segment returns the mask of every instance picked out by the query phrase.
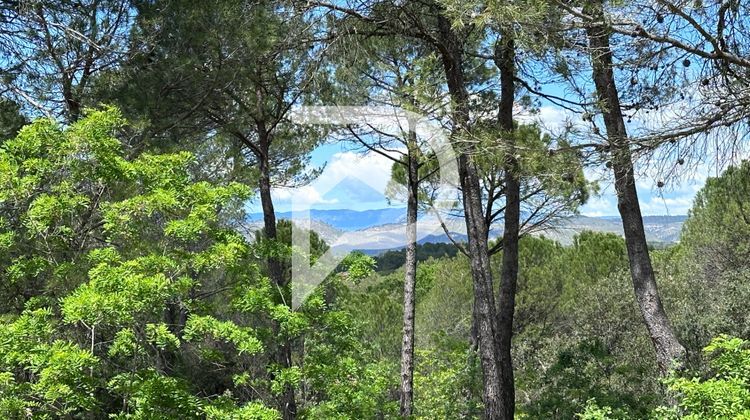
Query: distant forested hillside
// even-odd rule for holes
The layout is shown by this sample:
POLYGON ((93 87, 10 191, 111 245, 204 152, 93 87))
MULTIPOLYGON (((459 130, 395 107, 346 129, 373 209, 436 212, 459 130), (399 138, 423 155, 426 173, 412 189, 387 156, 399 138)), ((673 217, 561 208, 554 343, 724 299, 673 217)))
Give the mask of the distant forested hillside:
MULTIPOLYGON (((453 257, 457 254, 458 250, 453 244, 445 243, 425 243, 423 244, 418 244, 416 249, 417 261, 421 262, 432 258, 436 259, 446 257, 453 257)), ((382 253, 374 257, 376 264, 376 271, 382 274, 386 274, 390 273, 404 265, 406 257, 404 248, 400 250, 390 250, 382 253)))

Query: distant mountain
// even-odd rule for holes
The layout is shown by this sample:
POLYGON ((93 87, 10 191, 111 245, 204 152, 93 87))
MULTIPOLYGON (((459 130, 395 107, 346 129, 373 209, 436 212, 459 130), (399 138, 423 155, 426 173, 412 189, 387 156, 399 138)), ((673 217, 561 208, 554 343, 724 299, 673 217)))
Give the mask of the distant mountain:
POLYGON ((343 203, 379 203, 385 200, 384 194, 378 191, 358 178, 349 176, 344 178, 322 196, 325 201, 343 203))
MULTIPOLYGON (((540 233, 540 234, 566 245, 571 244, 575 235, 583 231, 608 232, 622 236, 624 234, 620 218, 616 217, 598 217, 574 216, 560 220, 540 233)), ((654 245, 678 243, 682 225, 688 216, 681 215, 679 216, 643 216, 644 227, 648 241, 654 245)))
MULTIPOLYGON (((403 248, 405 243, 404 208, 386 208, 366 211, 345 210, 311 210, 311 226, 335 251, 348 252, 352 250, 362 250, 372 255, 388 250, 403 248)), ((534 234, 555 240, 565 245, 571 244, 575 235, 584 231, 609 232, 623 236, 623 231, 620 219, 615 217, 596 217, 575 216, 558 220, 554 225, 534 234)), ((652 245, 661 246, 678 242, 681 228, 687 216, 645 216, 644 223, 647 239, 652 245)), ((432 215, 422 216, 418 225, 418 243, 448 243, 449 238, 440 225, 440 221, 432 215)), ((467 240, 463 219, 453 218, 445 221, 452 238, 457 241, 462 242, 467 240)), ((261 228, 262 224, 262 214, 252 214, 249 221, 251 227, 261 228)), ((289 211, 276 214, 279 219, 290 219, 292 215, 289 211)), ((493 239, 502 235, 502 230, 495 229, 489 234, 493 239)))
MULTIPOLYGON (((679 215, 669 216, 664 215, 660 216, 643 216, 643 220, 645 224, 661 224, 682 223, 687 220, 687 215, 679 215)), ((616 220, 620 220, 618 217, 616 220)))
MULTIPOLYGON (((327 244, 331 244, 345 232, 329 224, 319 220, 311 219, 309 227, 319 235, 327 244)), ((262 218, 254 217, 250 217, 247 221, 247 229, 252 232, 262 229, 264 225, 262 218)))
POLYGON ((687 220, 687 215, 679 215, 677 216, 647 216, 643 217, 645 230, 654 237, 659 238, 660 241, 664 243, 675 243, 679 241, 683 223, 687 220))
MULTIPOLYGON (((311 219, 325 223, 337 229, 344 231, 352 231, 370 228, 387 224, 402 222, 405 218, 405 209, 401 208, 385 208, 382 209, 359 211, 344 209, 330 210, 312 209, 310 212, 311 219)), ((292 212, 278 212, 276 218, 283 219, 292 219, 292 212)), ((250 220, 261 220, 262 222, 263 217, 261 213, 254 213, 249 215, 250 220)))

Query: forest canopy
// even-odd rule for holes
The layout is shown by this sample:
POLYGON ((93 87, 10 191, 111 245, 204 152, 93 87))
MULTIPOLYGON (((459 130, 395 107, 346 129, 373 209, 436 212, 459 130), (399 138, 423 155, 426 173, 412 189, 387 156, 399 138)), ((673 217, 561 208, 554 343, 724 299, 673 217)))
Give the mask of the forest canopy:
POLYGON ((750 161, 746 160, 750 115, 750 2, 744 0, 690 1, 519 0, 510 2, 378 1, 19 0, 0 3, 0 418, 227 419, 644 419, 750 419, 750 161), (660 195, 700 173, 711 173, 697 191, 676 242, 655 246, 644 222, 643 184, 660 195), (310 184, 326 175, 325 153, 381 159, 388 177, 376 194, 389 205, 383 220, 368 220, 372 184, 344 179, 337 194, 318 194, 310 184), (599 194, 610 194, 617 234, 580 229, 564 244, 559 234, 599 194), (297 218, 284 199, 294 196, 340 207, 327 222, 297 218), (369 234, 401 243, 377 251, 360 245, 369 234), (306 123, 300 110, 317 110, 320 124, 306 123), (397 119, 396 129, 383 129, 383 115, 397 119), (341 116, 356 108, 358 122, 341 116))

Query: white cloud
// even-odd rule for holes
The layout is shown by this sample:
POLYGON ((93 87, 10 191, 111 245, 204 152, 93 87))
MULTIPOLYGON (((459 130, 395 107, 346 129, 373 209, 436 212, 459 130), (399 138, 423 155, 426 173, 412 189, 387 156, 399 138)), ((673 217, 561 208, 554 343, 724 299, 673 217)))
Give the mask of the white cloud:
POLYGON ((582 124, 581 115, 556 106, 548 105, 544 105, 539 108, 533 113, 526 109, 521 108, 517 109, 514 118, 521 123, 530 124, 535 123, 545 132, 554 135, 563 133, 566 128, 571 127, 581 128, 582 124))
POLYGON ((342 180, 348 177, 353 177, 358 178, 377 191, 382 192, 384 191, 391 174, 392 161, 386 157, 372 151, 362 154, 348 151, 334 154, 320 177, 313 182, 315 189, 323 194, 323 195, 342 180))
POLYGON ((656 195, 652 195, 646 200, 639 200, 642 212, 645 215, 686 215, 692 206, 694 195, 684 195, 676 197, 661 197, 656 195))
POLYGON ((311 206, 315 204, 335 204, 336 200, 325 200, 318 191, 310 185, 309 185, 297 188, 280 188, 272 190, 272 195, 275 202, 289 202, 294 197, 295 202, 311 206))
POLYGON ((317 205, 325 205, 340 204, 343 209, 358 203, 345 203, 335 199, 325 199, 326 194, 343 180, 350 178, 356 178, 380 193, 384 192, 391 175, 392 161, 384 156, 374 152, 360 153, 346 151, 333 154, 320 176, 308 185, 296 188, 277 188, 273 190, 273 197, 279 211, 285 211, 293 205, 300 208, 307 208, 317 205))
POLYGON ((593 217, 612 216, 617 214, 616 202, 614 202, 614 195, 607 194, 602 196, 592 197, 581 209, 581 214, 585 216, 593 217))

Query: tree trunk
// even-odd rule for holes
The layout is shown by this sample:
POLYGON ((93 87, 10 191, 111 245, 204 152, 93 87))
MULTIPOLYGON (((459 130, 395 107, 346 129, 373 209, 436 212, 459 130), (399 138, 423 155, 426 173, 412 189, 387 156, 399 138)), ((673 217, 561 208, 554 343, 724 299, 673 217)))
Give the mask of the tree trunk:
MULTIPOLYGON (((277 230, 275 213, 271 193, 271 186, 269 157, 270 134, 260 127, 259 132, 259 143, 261 154, 258 158, 260 171, 259 190, 264 220, 265 239, 271 243, 277 240, 277 230)), ((290 298, 285 292, 289 279, 284 278, 281 262, 275 256, 267 256, 267 265, 269 277, 278 287, 282 294, 281 298, 289 307, 291 304, 290 298)), ((279 407, 284 420, 295 420, 297 411, 293 386, 286 384, 279 401, 279 407)), ((292 354, 291 343, 287 340, 278 339, 279 343, 275 356, 276 362, 281 368, 286 369, 292 367, 292 354)), ((274 331, 277 335, 280 327, 274 324, 274 331)))
POLYGON ((510 420, 514 418, 515 401, 514 376, 511 349, 517 280, 519 268, 520 194, 520 185, 517 160, 515 156, 515 146, 513 112, 515 90, 514 49, 514 41, 504 33, 496 46, 495 61, 500 72, 501 86, 501 97, 498 115, 498 121, 502 134, 505 151, 504 173, 506 206, 504 213, 503 253, 498 302, 498 324, 497 328, 498 352, 501 375, 501 389, 504 409, 503 418, 510 420))
POLYGON ((404 290, 403 329, 401 359, 400 415, 404 417, 411 416, 413 409, 414 338, 415 318, 415 292, 417 261, 417 223, 418 189, 419 178, 418 171, 418 158, 415 132, 409 132, 409 137, 407 161, 408 168, 407 172, 407 220, 406 235, 407 239, 405 269, 404 290))
POLYGON ((75 97, 73 92, 72 79, 68 74, 62 74, 62 88, 63 98, 68 122, 75 122, 79 120, 81 115, 80 103, 78 101, 75 97))
POLYGON ((496 346, 496 315, 491 272, 487 241, 486 227, 484 223, 478 177, 475 165, 467 156, 462 154, 459 158, 459 172, 461 183, 468 240, 468 250, 471 256, 470 261, 474 290, 474 315, 476 319, 479 353, 484 379, 484 395, 485 413, 487 419, 501 419, 505 410, 502 398, 501 381, 501 374, 496 346))
POLYGON ((458 167, 467 231, 474 296, 474 308, 473 313, 477 332, 479 355, 483 373, 483 399, 486 419, 500 419, 505 411, 500 391, 500 373, 496 348, 496 315, 489 252, 487 244, 487 227, 483 217, 482 198, 478 170, 472 156, 475 151, 471 144, 462 144, 461 139, 455 137, 467 134, 469 119, 468 97, 463 70, 463 51, 460 41, 454 32, 448 19, 441 15, 438 19, 439 28, 444 47, 440 52, 450 95, 453 102, 453 136, 459 148, 458 167))
MULTIPOLYGON (((267 157, 261 157, 259 167, 260 171, 259 192, 263 214, 264 224, 265 239, 269 241, 275 241, 277 238, 277 230, 275 213, 271 193, 270 169, 267 157)), ((267 259, 269 278, 280 287, 285 287, 288 280, 284 278, 280 261, 275 257, 269 256, 267 259)))
MULTIPOLYGON (((615 181, 619 212, 622 220, 632 280, 637 301, 656 353, 657 363, 662 374, 667 374, 672 368, 681 368, 684 362, 685 348, 679 343, 661 302, 648 250, 635 181, 633 164, 613 71, 612 53, 609 42, 609 32, 603 24, 592 24, 587 30, 591 51, 594 80, 611 149, 611 160, 615 181)), ((592 5, 588 5, 586 13, 594 16, 597 22, 603 22, 603 7, 600 1, 592 5)))

